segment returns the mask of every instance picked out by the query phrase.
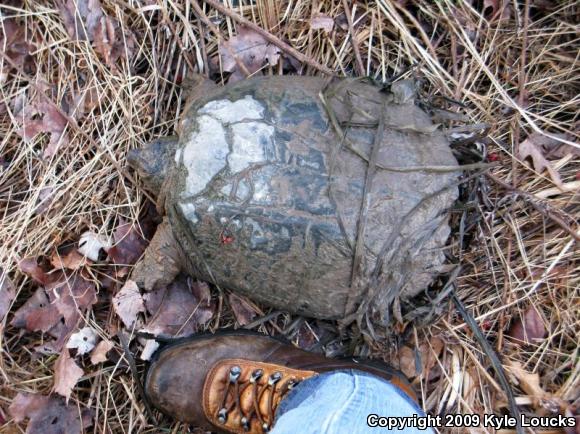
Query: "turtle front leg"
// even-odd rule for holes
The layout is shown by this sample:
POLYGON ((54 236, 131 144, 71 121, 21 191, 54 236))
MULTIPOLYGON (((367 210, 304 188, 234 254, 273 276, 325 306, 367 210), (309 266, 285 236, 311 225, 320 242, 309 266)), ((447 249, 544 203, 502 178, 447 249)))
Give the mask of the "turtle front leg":
POLYGON ((179 245, 174 236, 168 221, 164 219, 157 229, 142 259, 135 266, 131 275, 131 279, 136 282, 138 286, 148 291, 164 287, 171 283, 175 279, 182 269, 182 253, 179 245))

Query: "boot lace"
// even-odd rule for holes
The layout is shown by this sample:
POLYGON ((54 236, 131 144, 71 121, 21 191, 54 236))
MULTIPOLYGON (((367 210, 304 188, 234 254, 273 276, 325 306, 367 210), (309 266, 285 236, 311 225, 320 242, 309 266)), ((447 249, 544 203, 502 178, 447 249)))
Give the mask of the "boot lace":
POLYGON ((262 369, 256 369, 252 372, 248 381, 241 381, 240 377, 242 373, 242 369, 237 365, 230 368, 229 372, 224 380, 226 384, 217 417, 219 423, 224 424, 228 421, 228 417, 232 411, 237 409, 241 416, 239 420, 239 426, 245 431, 250 431, 252 418, 257 418, 263 432, 267 432, 271 429, 277 405, 280 400, 274 401, 277 394, 281 399, 294 387, 300 382, 293 377, 284 379, 282 372, 275 372, 266 379, 263 379, 264 373, 262 369), (248 388, 251 390, 252 407, 248 414, 244 412, 241 405, 241 397, 248 388), (260 403, 266 394, 267 402, 267 414, 264 415, 260 410, 260 403), (233 395, 233 399, 228 403, 228 397, 233 395))

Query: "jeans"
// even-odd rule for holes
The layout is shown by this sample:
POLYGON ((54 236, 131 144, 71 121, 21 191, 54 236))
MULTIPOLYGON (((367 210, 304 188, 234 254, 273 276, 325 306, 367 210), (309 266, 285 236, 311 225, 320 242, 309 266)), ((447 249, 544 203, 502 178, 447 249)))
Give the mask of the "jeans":
MULTIPOLYGON (((282 401, 278 408, 272 434, 342 434, 353 434, 395 432, 405 434, 434 434, 433 428, 422 429, 411 427, 389 429, 381 426, 372 427, 367 424, 367 419, 372 413, 381 417, 406 417, 411 419, 424 416, 423 411, 406 394, 390 383, 383 379, 361 371, 345 370, 326 373, 307 379, 294 388, 282 401)), ((371 425, 377 420, 370 417, 371 425)))

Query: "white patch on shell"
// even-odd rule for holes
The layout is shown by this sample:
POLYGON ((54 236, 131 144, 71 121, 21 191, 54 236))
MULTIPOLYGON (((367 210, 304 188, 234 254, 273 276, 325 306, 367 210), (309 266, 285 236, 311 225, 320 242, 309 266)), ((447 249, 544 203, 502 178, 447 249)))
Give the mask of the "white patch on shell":
POLYGON ((178 148, 175 153, 175 163, 178 164, 181 162, 182 149, 180 148, 178 148))
POLYGON ((195 212, 196 208, 194 207, 196 206, 191 203, 179 203, 180 207, 183 214, 186 219, 194 224, 196 224, 199 220, 195 212))
POLYGON ((237 187, 236 196, 239 200, 246 200, 251 192, 250 188, 248 184, 244 179, 240 180, 237 187))
POLYGON ((225 124, 228 124, 245 120, 259 120, 263 118, 264 111, 264 107, 250 95, 248 95, 243 98, 233 102, 227 99, 210 101, 201 108, 198 113, 209 115, 225 124))
POLYGON ((230 168, 233 173, 237 173, 245 169, 252 164, 261 162, 267 159, 267 154, 273 152, 273 145, 274 127, 261 122, 245 122, 235 124, 231 126, 232 133, 233 137, 232 152, 228 157, 228 163, 230 168))
POLYGON ((221 190, 220 191, 223 195, 228 196, 231 194, 232 186, 231 184, 226 184, 228 185, 223 186, 221 190))
POLYGON ((184 148, 183 153, 183 162, 188 171, 184 195, 184 197, 190 197, 195 195, 204 190, 209 182, 220 170, 224 168, 229 150, 224 128, 220 122, 209 116, 203 115, 198 117, 198 130, 194 132, 184 148), (213 148, 211 152, 206 151, 208 146, 213 148))

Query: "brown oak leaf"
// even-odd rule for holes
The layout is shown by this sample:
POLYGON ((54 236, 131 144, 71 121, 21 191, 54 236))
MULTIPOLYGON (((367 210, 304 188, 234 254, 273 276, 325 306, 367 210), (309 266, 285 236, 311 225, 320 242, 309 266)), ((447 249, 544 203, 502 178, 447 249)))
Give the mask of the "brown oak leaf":
POLYGON ((440 355, 444 347, 444 343, 439 337, 433 337, 427 342, 422 342, 417 348, 414 344, 412 348, 408 346, 404 346, 399 349, 398 355, 399 367, 407 377, 412 378, 421 374, 426 377, 431 369, 435 366, 440 355))
POLYGON ((318 14, 310 19, 310 25, 311 29, 315 30, 320 29, 324 30, 326 33, 330 33, 333 29, 334 25, 334 20, 333 18, 323 14, 318 14))
POLYGON ((127 328, 131 328, 137 319, 139 313, 145 312, 145 307, 143 298, 136 283, 129 279, 125 284, 113 298, 113 308, 116 313, 121 319, 124 324, 127 328))
POLYGON ((542 171, 547 170, 551 178, 556 185, 560 187, 563 185, 562 180, 559 174, 545 157, 543 153, 542 147, 548 138, 542 134, 538 133, 534 133, 518 145, 518 155, 521 160, 524 160, 529 157, 532 159, 532 163, 535 170, 541 173, 542 171))
POLYGON ((61 146, 65 146, 70 142, 69 137, 65 130, 68 123, 67 119, 57 109, 54 104, 48 102, 44 95, 37 95, 33 100, 24 106, 20 112, 16 114, 16 119, 20 121, 21 125, 17 132, 23 139, 27 141, 31 140, 40 133, 46 133, 50 134, 50 140, 43 152, 43 158, 49 158, 55 154, 61 146))
POLYGON ((148 311, 153 315, 142 330, 155 336, 177 337, 190 335, 198 331, 199 327, 211 319, 215 311, 215 305, 212 301, 208 285, 202 282, 195 282, 184 276, 180 276, 167 287, 152 292, 145 295, 145 301, 148 311))
POLYGON ((51 264, 54 268, 58 269, 62 269, 77 270, 87 264, 86 258, 81 255, 78 251, 74 249, 63 255, 59 254, 59 252, 54 252, 50 259, 51 264))
POLYGON ((53 391, 65 397, 67 402, 70 397, 72 390, 80 378, 84 375, 84 371, 78 366, 70 355, 69 350, 65 348, 55 363, 54 372, 54 382, 53 391))
MULTIPOLYGON (((0 47, 4 52, 7 57, 20 67, 22 67, 25 72, 30 74, 34 72, 35 68, 34 58, 30 53, 34 51, 34 46, 29 38, 25 27, 21 25, 13 18, 4 18, 0 27, 0 47)), ((0 70, 0 84, 4 83, 8 75, 12 69, 12 65, 7 62, 3 62, 3 66, 0 70)))
POLYGON ((107 340, 103 340, 98 343, 91 353, 90 360, 93 365, 103 362, 107 361, 107 353, 114 347, 113 343, 107 340))
POLYGON ((37 289, 35 293, 16 311, 11 323, 14 327, 25 328, 30 331, 38 331, 47 332, 58 340, 46 344, 41 348, 47 352, 59 352, 68 336, 77 326, 85 311, 97 301, 97 295, 95 285, 78 274, 69 275, 62 270, 57 270, 47 274, 35 261, 27 260, 19 262, 20 268, 35 276, 35 281, 44 282, 43 287, 37 289))
POLYGON ((27 434, 79 434, 92 425, 94 416, 92 411, 88 409, 82 409, 79 413, 79 407, 71 405, 67 406, 62 398, 26 393, 18 393, 9 408, 9 413, 17 423, 24 421, 26 418, 30 419, 26 431, 27 434))
POLYGON ((261 69, 265 64, 276 65, 280 57, 280 49, 274 45, 269 43, 265 38, 255 31, 245 27, 239 26, 237 35, 220 44, 219 51, 222 61, 222 66, 224 71, 233 73, 230 79, 230 83, 244 78, 243 70, 238 63, 242 63, 251 75, 261 69))
POLYGON ((483 10, 487 17, 493 21, 498 19, 502 20, 506 20, 510 18, 511 14, 511 6, 509 0, 483 0, 483 10), (499 13, 500 7, 501 9, 501 13, 499 13))
POLYGON ((74 40, 88 40, 92 42, 96 53, 104 60, 107 65, 113 66, 117 60, 125 55, 132 56, 135 48, 135 36, 127 29, 123 30, 118 20, 106 15, 99 0, 67 0, 60 2, 59 7, 60 14, 69 35, 74 40))
POLYGON ((61 316, 56 307, 51 304, 43 288, 38 288, 32 296, 16 311, 10 325, 19 328, 25 328, 30 331, 36 331, 47 332, 53 328, 59 323, 61 316))
POLYGON ((530 306, 526 311, 523 316, 520 316, 512 325, 508 333, 516 342, 518 344, 536 344, 545 337, 547 332, 542 318, 534 306, 530 306))
POLYGON ((36 258, 29 257, 23 259, 18 263, 18 267, 20 271, 32 278, 33 280, 42 285, 49 283, 53 279, 43 268, 38 265, 36 258))
POLYGON ((228 294, 228 300, 237 321, 240 326, 243 326, 248 324, 256 317, 257 313, 248 300, 243 297, 233 293, 228 294))
POLYGON ((115 264, 124 265, 131 265, 137 262, 145 250, 148 245, 148 241, 143 236, 137 226, 121 221, 114 233, 114 238, 115 244, 107 250, 109 256, 115 264))
POLYGON ((510 373, 518 380, 520 388, 529 396, 540 399, 549 398, 551 395, 542 388, 540 384, 540 378, 538 374, 526 371, 519 362, 509 361, 507 367, 510 373))

